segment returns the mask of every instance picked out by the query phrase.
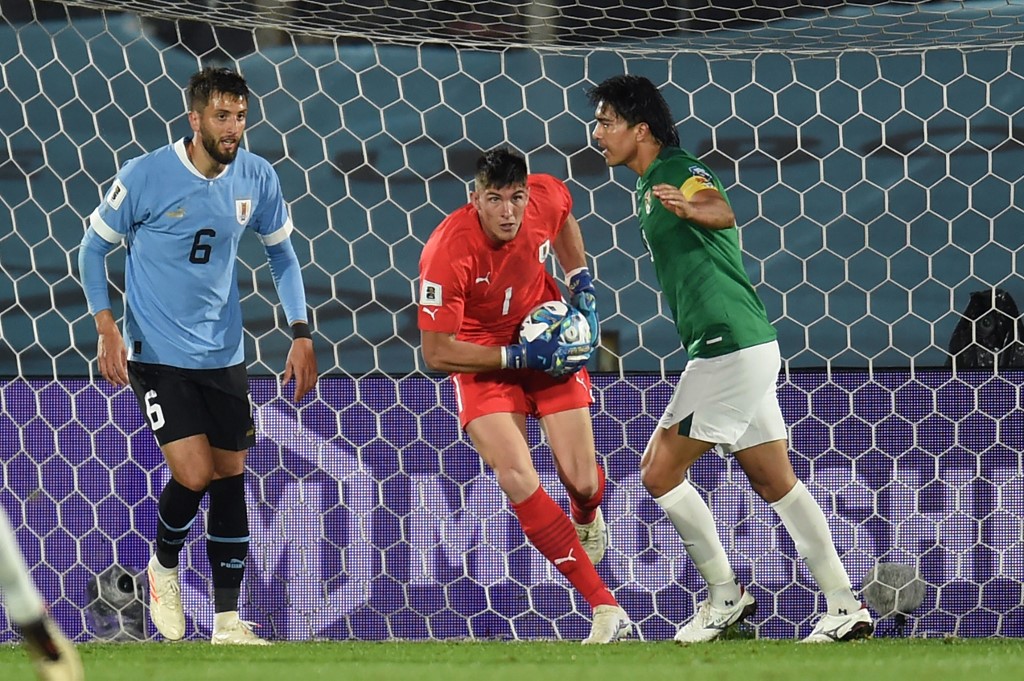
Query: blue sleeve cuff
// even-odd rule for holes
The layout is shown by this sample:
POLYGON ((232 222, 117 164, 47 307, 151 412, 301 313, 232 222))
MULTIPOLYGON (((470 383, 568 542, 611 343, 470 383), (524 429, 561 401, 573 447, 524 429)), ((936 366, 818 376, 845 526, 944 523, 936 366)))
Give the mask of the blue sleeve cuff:
POLYGON ((81 242, 78 259, 79 272, 90 313, 94 315, 100 311, 112 308, 108 290, 108 282, 105 261, 106 255, 114 249, 118 244, 112 243, 99 237, 91 227, 86 232, 81 242))
POLYGON ((301 273, 301 268, 295 251, 289 239, 265 247, 271 271, 286 318, 289 325, 297 321, 308 321, 306 302, 301 273))

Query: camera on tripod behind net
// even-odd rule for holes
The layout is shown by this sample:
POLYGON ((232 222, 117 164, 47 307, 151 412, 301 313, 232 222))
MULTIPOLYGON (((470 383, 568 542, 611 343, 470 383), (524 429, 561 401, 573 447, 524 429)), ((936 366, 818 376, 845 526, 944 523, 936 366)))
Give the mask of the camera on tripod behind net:
POLYGON ((114 564, 88 580, 86 588, 87 604, 85 608, 88 628, 96 637, 111 641, 141 641, 146 639, 146 589, 144 571, 135 570, 114 564))

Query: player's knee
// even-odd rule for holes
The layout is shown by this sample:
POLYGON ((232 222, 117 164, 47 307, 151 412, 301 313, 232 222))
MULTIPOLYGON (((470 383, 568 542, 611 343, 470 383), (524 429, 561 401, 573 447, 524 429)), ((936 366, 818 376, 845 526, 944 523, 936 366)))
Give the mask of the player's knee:
POLYGON ((601 480, 595 461, 595 456, 592 451, 587 453, 581 453, 577 456, 561 457, 559 465, 559 477, 568 494, 575 499, 583 501, 590 499, 599 492, 601 480))
POLYGON ((199 468, 175 471, 173 477, 180 485, 194 492, 201 492, 207 489, 213 478, 213 469, 199 468))
POLYGON ((645 457, 641 465, 640 477, 642 483, 652 498, 659 498, 679 486, 685 479, 687 469, 668 469, 663 466, 659 466, 653 458, 645 457))
POLYGON ((652 498, 657 498, 662 496, 672 489, 666 485, 659 479, 648 471, 647 473, 642 473, 641 478, 642 483, 652 498))
POLYGON ((232 457, 228 459, 219 460, 215 462, 213 471, 211 473, 211 480, 216 479, 232 478, 233 477, 243 475, 245 471, 244 457, 232 457))
POLYGON ((785 477, 781 477, 777 479, 771 479, 760 481, 750 480, 751 487, 754 492, 767 503, 771 504, 779 501, 789 493, 795 485, 795 480, 785 477))
POLYGON ((787 495, 796 485, 797 479, 791 468, 787 465, 779 465, 777 466, 748 466, 744 469, 752 490, 767 503, 775 503, 787 495))
POLYGON ((641 481, 644 486, 652 496, 657 497, 654 490, 659 488, 654 449, 650 443, 642 455, 640 463, 640 477, 641 481))
POLYGON ((532 467, 510 466, 502 466, 494 469, 497 482, 505 494, 514 502, 521 501, 530 496, 540 485, 539 475, 532 467))
POLYGON ((594 480, 581 481, 575 480, 562 480, 568 494, 575 499, 580 500, 588 500, 594 497, 599 491, 599 483, 595 476, 594 480))

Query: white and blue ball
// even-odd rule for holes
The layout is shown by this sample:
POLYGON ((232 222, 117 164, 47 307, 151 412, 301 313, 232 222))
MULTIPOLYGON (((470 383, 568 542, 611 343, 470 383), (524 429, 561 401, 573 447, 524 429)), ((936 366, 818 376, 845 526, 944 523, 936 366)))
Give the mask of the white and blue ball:
POLYGON ((560 341, 567 344, 584 343, 591 343, 591 331, 586 319, 581 313, 560 300, 553 300, 542 303, 534 308, 524 319, 520 326, 520 342, 532 342, 548 331, 561 325, 560 341), (568 323, 562 323, 568 317, 568 323))

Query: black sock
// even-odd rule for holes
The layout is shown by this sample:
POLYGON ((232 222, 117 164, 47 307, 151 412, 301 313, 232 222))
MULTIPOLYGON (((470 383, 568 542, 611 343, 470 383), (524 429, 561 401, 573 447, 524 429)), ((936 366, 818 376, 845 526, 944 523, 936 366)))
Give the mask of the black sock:
POLYGON ((240 591, 249 544, 248 520, 244 481, 244 473, 239 475, 212 481, 209 487, 210 502, 207 523, 207 553, 210 561, 214 594, 215 613, 238 610, 240 591))
POLYGON ((183 547, 205 491, 194 491, 182 485, 172 478, 163 489, 158 502, 158 523, 156 537, 156 556, 161 565, 168 568, 178 567, 178 556, 183 547))
POLYGON ((60 652, 46 627, 46 621, 45 618, 29 623, 16 625, 27 645, 36 651, 43 657, 51 661, 57 661, 60 657, 60 652))

